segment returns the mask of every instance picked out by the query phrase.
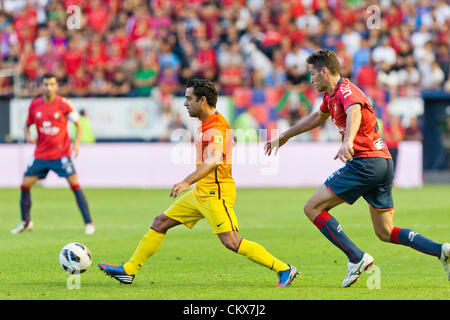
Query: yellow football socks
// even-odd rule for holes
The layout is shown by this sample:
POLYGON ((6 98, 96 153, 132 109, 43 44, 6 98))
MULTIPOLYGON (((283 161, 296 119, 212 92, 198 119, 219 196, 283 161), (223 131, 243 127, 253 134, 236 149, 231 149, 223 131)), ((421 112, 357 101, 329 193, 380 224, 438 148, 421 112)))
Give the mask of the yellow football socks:
POLYGON ((135 251, 130 259, 123 267, 126 273, 130 275, 135 275, 139 270, 148 258, 154 254, 159 248, 166 234, 156 232, 151 228, 148 233, 142 238, 135 251))
POLYGON ((277 272, 289 269, 289 266, 281 261, 272 256, 265 248, 258 244, 254 242, 242 239, 241 243, 237 252, 238 253, 253 261, 266 267, 277 272))

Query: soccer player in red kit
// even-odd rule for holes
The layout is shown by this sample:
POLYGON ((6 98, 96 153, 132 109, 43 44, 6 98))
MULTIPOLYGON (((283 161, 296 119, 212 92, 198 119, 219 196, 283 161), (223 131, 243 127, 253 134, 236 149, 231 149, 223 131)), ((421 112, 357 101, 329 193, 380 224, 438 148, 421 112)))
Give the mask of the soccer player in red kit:
POLYGON ((393 219, 394 213, 392 194, 394 168, 391 156, 380 135, 374 110, 363 92, 347 79, 340 76, 340 67, 335 53, 323 48, 308 57, 307 62, 311 77, 311 83, 320 92, 324 92, 323 101, 319 110, 302 119, 295 125, 276 138, 265 143, 265 152, 269 155, 283 145, 292 137, 312 129, 324 123, 330 116, 342 135, 342 144, 334 158, 342 160, 346 165, 333 173, 308 201, 304 207, 304 212, 326 238, 347 255, 349 260, 347 275, 342 283, 342 287, 348 287, 358 280, 360 274, 374 263, 374 258, 357 247, 344 232, 339 223, 328 211, 343 203, 353 204, 361 195, 368 204, 375 233, 382 241, 405 245, 424 253, 437 257, 441 262, 450 281, 450 270, 449 263, 450 243, 441 244, 427 238, 410 229, 395 227, 393 219))
POLYGON ((75 123, 77 132, 73 147, 75 158, 78 154, 81 136, 81 126, 78 113, 71 105, 69 100, 56 94, 58 89, 58 84, 55 76, 51 74, 45 74, 42 81, 43 95, 32 100, 29 109, 25 129, 25 135, 27 142, 32 143, 36 142, 34 137, 30 133, 30 126, 35 124, 37 131, 37 144, 33 158, 24 175, 21 185, 21 198, 20 202, 21 214, 21 222, 10 232, 16 234, 33 228, 33 223, 30 218, 31 200, 30 190, 38 179, 44 179, 50 170, 54 171, 58 176, 66 178, 74 194, 85 224, 85 234, 93 234, 96 230, 92 221, 86 197, 78 182, 78 177, 71 159, 71 140, 68 133, 67 126, 69 120, 75 123))

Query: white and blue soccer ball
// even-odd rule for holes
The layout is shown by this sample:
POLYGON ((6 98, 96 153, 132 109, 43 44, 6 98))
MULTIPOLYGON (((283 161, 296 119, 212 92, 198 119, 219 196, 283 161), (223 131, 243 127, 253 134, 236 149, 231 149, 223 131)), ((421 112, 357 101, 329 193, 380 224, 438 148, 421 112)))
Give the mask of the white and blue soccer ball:
POLYGON ((90 250, 84 245, 80 243, 69 243, 62 248, 59 255, 59 261, 61 266, 67 273, 72 274, 82 273, 86 271, 90 267, 92 263, 92 256, 90 250))

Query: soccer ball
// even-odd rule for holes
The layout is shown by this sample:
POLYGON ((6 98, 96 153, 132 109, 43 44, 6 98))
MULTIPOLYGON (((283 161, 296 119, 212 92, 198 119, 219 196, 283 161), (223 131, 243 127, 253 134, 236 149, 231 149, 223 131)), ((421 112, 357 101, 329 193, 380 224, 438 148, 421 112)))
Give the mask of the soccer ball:
POLYGON ((89 250, 85 245, 78 243, 70 243, 63 247, 59 255, 59 260, 60 264, 64 270, 70 274, 81 273, 85 272, 89 268, 92 263, 92 256, 89 250))

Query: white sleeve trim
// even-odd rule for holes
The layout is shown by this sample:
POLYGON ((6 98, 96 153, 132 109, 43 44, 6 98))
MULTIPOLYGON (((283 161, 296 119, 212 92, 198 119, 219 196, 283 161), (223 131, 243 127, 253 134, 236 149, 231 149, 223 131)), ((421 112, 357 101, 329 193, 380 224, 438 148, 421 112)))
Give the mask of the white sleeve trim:
POLYGON ((74 110, 75 111, 70 112, 67 116, 70 121, 75 122, 80 118, 80 116, 78 112, 74 110))

